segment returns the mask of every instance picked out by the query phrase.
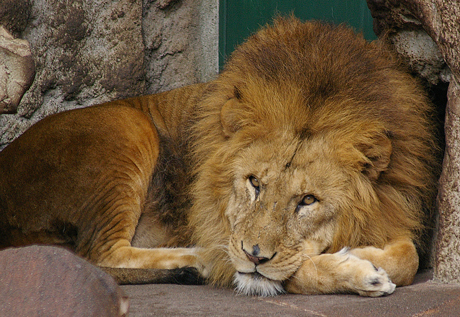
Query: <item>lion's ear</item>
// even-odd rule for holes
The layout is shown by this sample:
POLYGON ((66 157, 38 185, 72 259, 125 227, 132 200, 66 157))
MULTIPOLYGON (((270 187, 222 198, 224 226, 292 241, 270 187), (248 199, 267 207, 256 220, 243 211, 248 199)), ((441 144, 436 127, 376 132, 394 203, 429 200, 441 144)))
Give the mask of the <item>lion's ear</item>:
POLYGON ((232 98, 225 102, 221 109, 221 121, 224 133, 227 137, 230 136, 240 129, 244 125, 243 120, 243 115, 245 112, 244 105, 236 98, 232 98))
POLYGON ((390 139, 387 133, 379 133, 367 138, 362 142, 354 146, 363 154, 365 158, 362 163, 361 170, 363 174, 367 175, 369 179, 373 181, 377 180, 382 172, 386 170, 389 164, 391 159, 392 149, 392 144, 390 139))

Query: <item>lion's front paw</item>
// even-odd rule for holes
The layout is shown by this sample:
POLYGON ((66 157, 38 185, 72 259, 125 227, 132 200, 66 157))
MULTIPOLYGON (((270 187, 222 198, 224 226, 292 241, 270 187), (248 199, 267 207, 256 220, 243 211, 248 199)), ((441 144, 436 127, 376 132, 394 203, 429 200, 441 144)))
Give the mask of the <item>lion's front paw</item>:
POLYGON ((362 296, 376 297, 390 294, 394 292, 396 286, 392 283, 387 274, 383 269, 377 269, 370 261, 358 258, 350 253, 348 249, 344 249, 336 253, 330 254, 323 254, 312 257, 303 263, 297 272, 288 280, 284 284, 286 291, 290 293, 317 294, 346 293, 357 293, 362 296))
POLYGON ((149 268, 163 269, 172 270, 187 267, 195 268, 203 278, 207 278, 209 274, 208 266, 203 260, 202 253, 202 249, 194 247, 189 248, 168 248, 146 249, 135 249, 142 251, 144 262, 142 266, 126 266, 126 267, 149 268))
POLYGON ((201 256, 202 249, 197 247, 193 247, 195 248, 188 248, 191 250, 193 258, 192 263, 190 266, 196 268, 199 273, 201 277, 205 278, 209 277, 210 272, 209 268, 209 264, 204 262, 202 255, 201 256))
POLYGON ((397 286, 393 283, 392 283, 386 272, 381 268, 377 268, 369 261, 361 259, 351 254, 347 251, 341 251, 336 254, 344 258, 341 263, 345 272, 349 272, 350 276, 350 280, 348 281, 350 290, 356 292, 362 296, 377 297, 392 294, 397 286))
POLYGON ((397 286, 393 283, 392 283, 387 274, 381 267, 375 271, 369 273, 363 277, 362 281, 363 289, 357 289, 358 293, 362 296, 377 297, 392 294, 397 286))

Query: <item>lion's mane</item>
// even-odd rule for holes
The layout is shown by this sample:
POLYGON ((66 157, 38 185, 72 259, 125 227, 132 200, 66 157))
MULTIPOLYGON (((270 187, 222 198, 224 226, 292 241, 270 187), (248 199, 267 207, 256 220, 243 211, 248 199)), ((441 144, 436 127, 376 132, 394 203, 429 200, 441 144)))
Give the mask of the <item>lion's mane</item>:
MULTIPOLYGON (((363 173, 367 173, 369 182, 357 177, 352 178, 355 196, 347 197, 341 207, 344 211, 338 221, 340 230, 335 234, 333 243, 327 252, 335 252, 346 246, 353 247, 367 245, 382 246, 392 238, 400 236, 410 236, 416 239, 422 227, 422 205, 433 198, 435 151, 429 102, 415 80, 407 74, 398 60, 382 42, 369 43, 344 26, 334 26, 317 22, 304 24, 293 18, 278 18, 272 26, 268 26, 251 37, 234 52, 219 78, 211 84, 205 97, 198 108, 191 136, 194 165, 194 182, 191 188, 193 205, 189 216, 190 224, 194 230, 193 241, 206 249, 205 259, 211 263, 211 282, 222 285, 231 284, 234 272, 226 250, 230 233, 226 214, 233 187, 233 161, 239 151, 269 131, 291 129, 303 138, 327 130, 343 143, 354 142, 367 157, 370 168, 363 166, 363 173), (223 111, 223 106, 230 100, 249 96, 253 102, 231 111, 223 111), (280 100, 284 103, 284 108, 270 106, 280 100), (266 91, 280 93, 267 96, 266 91), (392 143, 378 142, 389 138, 392 143)), ((346 151, 342 156, 345 163, 349 155, 346 151)))

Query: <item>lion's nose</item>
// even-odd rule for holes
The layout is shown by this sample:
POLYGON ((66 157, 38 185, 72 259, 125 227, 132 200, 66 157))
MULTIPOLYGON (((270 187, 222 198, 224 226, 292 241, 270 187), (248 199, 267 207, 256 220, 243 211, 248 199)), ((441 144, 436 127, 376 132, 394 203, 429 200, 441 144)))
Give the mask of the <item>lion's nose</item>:
POLYGON ((265 263, 271 259, 264 257, 260 257, 254 256, 249 253, 245 250, 243 250, 245 253, 248 259, 256 265, 262 264, 265 263))
POLYGON ((255 264, 256 265, 262 264, 267 262, 273 258, 276 254, 276 253, 270 258, 258 256, 259 252, 260 254, 260 249, 258 245, 254 245, 253 247, 252 254, 246 251, 243 246, 243 241, 242 244, 242 249, 249 260, 255 264))

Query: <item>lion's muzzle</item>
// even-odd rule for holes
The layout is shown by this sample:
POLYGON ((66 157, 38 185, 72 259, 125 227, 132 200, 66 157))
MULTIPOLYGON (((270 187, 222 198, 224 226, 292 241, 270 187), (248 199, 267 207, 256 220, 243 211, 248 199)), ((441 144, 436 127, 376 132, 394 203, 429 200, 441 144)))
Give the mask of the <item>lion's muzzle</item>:
POLYGON ((241 243, 241 248, 245 254, 248 259, 256 265, 263 264, 269 261, 275 257, 277 253, 275 251, 271 257, 259 256, 260 252, 260 248, 258 244, 252 246, 252 253, 250 253, 244 249, 244 244, 242 240, 241 243))

